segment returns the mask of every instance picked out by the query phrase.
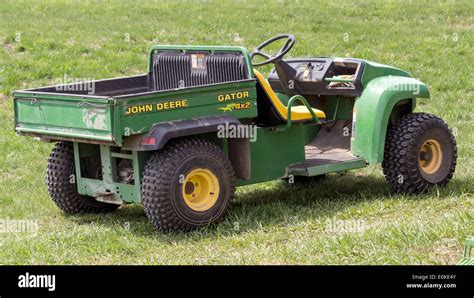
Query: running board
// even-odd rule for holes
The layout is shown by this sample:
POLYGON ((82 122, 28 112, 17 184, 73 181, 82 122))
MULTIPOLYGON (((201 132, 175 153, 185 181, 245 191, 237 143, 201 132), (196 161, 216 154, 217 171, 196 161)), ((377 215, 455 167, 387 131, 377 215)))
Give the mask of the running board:
POLYGON ((296 164, 289 166, 287 171, 288 175, 299 176, 315 176, 335 172, 337 172, 360 168, 367 166, 366 160, 362 158, 355 158, 344 161, 338 161, 336 162, 322 158, 320 159, 313 159, 308 160, 303 163, 296 164))

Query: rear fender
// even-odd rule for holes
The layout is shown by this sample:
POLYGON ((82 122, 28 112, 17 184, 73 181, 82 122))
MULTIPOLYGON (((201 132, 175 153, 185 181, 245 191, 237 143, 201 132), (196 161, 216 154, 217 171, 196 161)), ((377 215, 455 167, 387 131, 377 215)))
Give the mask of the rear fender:
MULTIPOLYGON (((148 133, 130 136, 125 138, 123 148, 124 150, 143 151, 155 151, 161 149, 172 139, 181 137, 201 135, 218 131, 221 126, 229 127, 233 125, 241 125, 240 121, 232 116, 214 116, 212 117, 203 117, 184 120, 166 122, 154 124, 148 133)), ((251 169, 250 146, 249 139, 227 138, 227 150, 229 158, 234 168, 237 177, 246 180, 250 179, 251 175, 251 169)))

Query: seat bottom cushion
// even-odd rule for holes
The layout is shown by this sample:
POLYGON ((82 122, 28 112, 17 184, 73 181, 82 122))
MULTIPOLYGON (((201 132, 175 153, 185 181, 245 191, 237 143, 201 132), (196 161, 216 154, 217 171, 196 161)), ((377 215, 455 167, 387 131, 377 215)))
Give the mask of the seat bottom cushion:
MULTIPOLYGON (((301 120, 312 119, 312 116, 310 112, 306 106, 302 105, 298 106, 293 106, 291 109, 291 119, 297 121, 297 120, 301 120)), ((318 109, 312 108, 312 109, 316 116, 320 119, 324 119, 327 117, 326 116, 324 112, 318 109)))

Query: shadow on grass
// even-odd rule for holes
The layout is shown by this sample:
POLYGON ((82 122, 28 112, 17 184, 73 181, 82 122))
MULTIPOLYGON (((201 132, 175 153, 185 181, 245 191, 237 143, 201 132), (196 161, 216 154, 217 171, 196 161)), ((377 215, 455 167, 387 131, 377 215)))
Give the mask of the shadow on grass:
MULTIPOLYGON (((420 195, 401 195, 393 193, 383 177, 361 176, 349 172, 342 174, 332 174, 322 179, 311 180, 298 183, 290 184, 284 181, 275 181, 239 188, 236 194, 236 202, 225 220, 212 226, 188 233, 161 233, 155 229, 146 216, 141 206, 136 204, 122 207, 117 211, 104 215, 77 215, 69 217, 79 225, 92 223, 116 228, 140 237, 152 237, 165 242, 188 241, 199 241, 204 238, 213 239, 223 236, 232 236, 276 226, 286 226, 290 220, 293 223, 328 217, 337 212, 357 205, 376 200, 411 199, 423 199, 430 196, 431 192, 420 195)), ((466 187, 466 181, 454 180, 445 189, 439 190, 445 195, 466 187)))

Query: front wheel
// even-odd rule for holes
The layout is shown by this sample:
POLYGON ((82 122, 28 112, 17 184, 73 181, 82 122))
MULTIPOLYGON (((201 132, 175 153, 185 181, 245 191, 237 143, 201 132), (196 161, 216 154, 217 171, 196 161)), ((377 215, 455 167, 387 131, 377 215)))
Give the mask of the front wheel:
POLYGON ((206 140, 195 138, 186 138, 172 141, 162 149, 154 153, 147 162, 143 176, 142 191, 142 201, 146 214, 155 227, 163 231, 186 231, 214 223, 222 219, 227 211, 234 193, 235 174, 230 161, 221 149, 211 142, 206 140))
POLYGON ((421 193, 433 186, 445 186, 453 176, 456 166, 457 154, 456 141, 451 131, 446 123, 441 119, 431 114, 425 113, 413 113, 404 116, 388 129, 385 145, 384 160, 382 164, 384 174, 387 180, 395 191, 407 193, 421 193))

